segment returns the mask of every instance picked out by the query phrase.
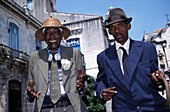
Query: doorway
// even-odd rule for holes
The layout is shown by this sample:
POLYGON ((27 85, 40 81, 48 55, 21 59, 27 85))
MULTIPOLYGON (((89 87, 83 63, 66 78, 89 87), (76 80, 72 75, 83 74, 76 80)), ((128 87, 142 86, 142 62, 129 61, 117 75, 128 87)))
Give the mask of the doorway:
POLYGON ((21 83, 19 81, 15 80, 11 80, 10 82, 9 80, 9 101, 8 99, 9 105, 9 112, 22 112, 21 99, 21 83))

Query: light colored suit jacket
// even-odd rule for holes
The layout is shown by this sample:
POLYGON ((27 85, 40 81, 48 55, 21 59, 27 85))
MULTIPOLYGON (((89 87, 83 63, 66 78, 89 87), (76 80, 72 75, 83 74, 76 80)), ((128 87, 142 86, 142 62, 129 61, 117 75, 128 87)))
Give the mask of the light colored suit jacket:
POLYGON ((100 95, 102 90, 111 87, 115 87, 117 92, 117 94, 113 96, 112 101, 112 107, 113 111, 120 112, 134 112, 138 111, 143 112, 165 112, 165 99, 161 96, 159 94, 155 86, 152 82, 151 77, 151 73, 156 72, 154 71, 158 69, 158 63, 156 50, 153 44, 139 41, 135 41, 131 40, 130 42, 130 46, 128 60, 128 76, 129 82, 126 80, 122 72, 116 50, 115 45, 112 46, 101 53, 99 54, 97 58, 99 67, 99 71, 98 76, 96 80, 96 91, 99 98, 102 104, 106 103, 101 99, 100 95))
MULTIPOLYGON (((76 87, 77 83, 78 68, 81 68, 83 74, 85 74, 85 71, 82 65, 82 56, 79 50, 74 48, 65 47, 61 46, 61 59, 66 59, 70 61, 71 63, 70 69, 68 70, 64 70, 62 67, 62 75, 65 92, 66 92, 75 111, 76 112, 85 112, 86 110, 86 106, 84 102, 81 99, 76 87)), ((35 85, 35 90, 36 92, 41 91, 41 93, 38 99, 34 99, 36 100, 35 103, 34 112, 40 112, 41 107, 46 93, 47 92, 48 80, 49 71, 48 62, 48 54, 47 49, 42 49, 42 50, 31 53, 29 61, 29 79, 33 80, 35 85)), ((55 85, 58 86, 60 85, 55 85)))

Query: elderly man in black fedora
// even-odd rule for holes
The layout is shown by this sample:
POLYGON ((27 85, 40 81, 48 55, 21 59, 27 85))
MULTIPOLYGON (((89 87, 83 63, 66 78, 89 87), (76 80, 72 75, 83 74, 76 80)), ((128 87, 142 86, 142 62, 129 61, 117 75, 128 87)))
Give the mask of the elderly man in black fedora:
POLYGON ((141 41, 136 41, 129 38, 128 32, 131 28, 131 23, 132 18, 127 18, 125 13, 120 7, 111 9, 108 17, 105 21, 104 27, 108 28, 109 34, 113 36, 115 41, 114 45, 105 50, 98 55, 97 59, 99 71, 96 81, 96 91, 99 98, 102 104, 106 103, 107 101, 112 99, 112 111, 115 112, 166 112, 165 105, 165 100, 158 92, 158 88, 163 91, 164 87, 161 81, 156 77, 160 76, 164 76, 162 72, 158 70, 158 66, 157 53, 154 45, 150 43, 146 43, 141 41))
POLYGON ((84 87, 84 76, 85 72, 84 68, 82 64, 82 56, 81 52, 77 49, 75 48, 65 47, 61 45, 60 44, 62 38, 66 39, 68 38, 70 34, 70 30, 66 27, 62 26, 60 22, 57 18, 50 17, 45 20, 42 27, 36 31, 35 36, 38 40, 46 42, 48 46, 47 48, 31 53, 29 61, 29 85, 27 89, 28 100, 31 102, 35 103, 34 110, 32 111, 37 112, 87 112, 85 103, 81 100, 79 93, 84 87))

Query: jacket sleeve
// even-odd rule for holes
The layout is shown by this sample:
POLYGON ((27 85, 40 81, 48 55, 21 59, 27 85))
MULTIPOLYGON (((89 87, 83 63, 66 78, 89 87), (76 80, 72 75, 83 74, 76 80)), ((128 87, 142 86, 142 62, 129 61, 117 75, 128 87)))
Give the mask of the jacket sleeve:
MULTIPOLYGON (((78 68, 81 68, 82 74, 85 75, 86 78, 85 66, 83 65, 84 63, 83 58, 84 60, 83 54, 79 51, 81 50, 79 50, 75 48, 74 47, 75 57, 76 64, 77 66, 76 71, 78 71, 78 68)), ((80 91, 79 90, 79 94, 83 93, 86 89, 84 86, 84 89, 80 91)))
POLYGON ((104 70, 103 61, 102 63, 103 59, 101 59, 101 55, 98 55, 97 58, 98 68, 99 70, 95 84, 96 92, 97 95, 101 104, 105 104, 106 103, 101 97, 101 93, 103 89, 106 89, 108 84, 107 85, 107 80, 106 75, 104 70))
MULTIPOLYGON (((151 45, 151 65, 150 63, 151 67, 150 65, 151 70, 151 74, 155 72, 157 69, 158 71, 158 58, 156 49, 154 45, 152 43, 151 45)), ((165 86, 163 82, 160 82, 162 83, 158 85, 153 82, 153 84, 158 91, 162 91, 165 90, 165 86)))
MULTIPOLYGON (((28 79, 27 83, 29 86, 29 81, 32 80, 34 81, 33 72, 33 65, 34 61, 33 54, 31 54, 29 58, 29 62, 28 75, 28 79)), ((33 102, 35 100, 31 98, 30 98, 27 93, 27 88, 26 91, 26 95, 29 102, 33 102)), ((28 86, 27 87, 28 89, 28 86)), ((35 87, 34 86, 34 88, 35 88, 35 87)))
POLYGON ((151 56, 150 55, 151 59, 150 63, 152 64, 150 64, 151 66, 150 65, 151 71, 150 72, 152 73, 156 71, 157 69, 158 71, 158 61, 156 49, 154 45, 152 43, 151 46, 151 52, 150 54, 151 56))

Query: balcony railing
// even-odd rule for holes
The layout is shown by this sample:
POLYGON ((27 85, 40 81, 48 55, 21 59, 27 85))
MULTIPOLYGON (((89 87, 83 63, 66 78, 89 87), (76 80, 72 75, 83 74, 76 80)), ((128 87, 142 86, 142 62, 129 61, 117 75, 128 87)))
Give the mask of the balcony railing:
POLYGON ((10 58, 14 60, 23 61, 21 62, 27 63, 28 61, 29 55, 26 54, 26 52, 16 50, 9 47, 5 45, 1 44, 0 45, 0 55, 5 57, 10 58))

